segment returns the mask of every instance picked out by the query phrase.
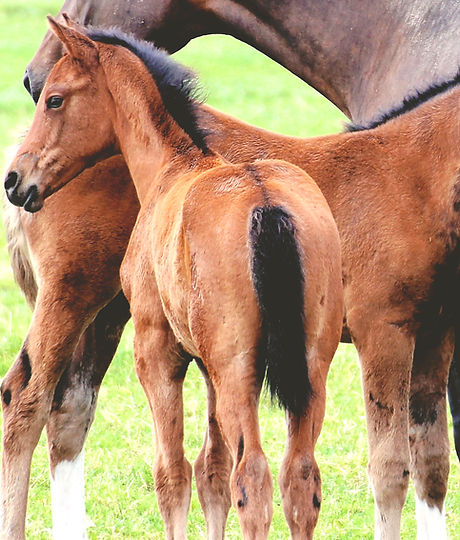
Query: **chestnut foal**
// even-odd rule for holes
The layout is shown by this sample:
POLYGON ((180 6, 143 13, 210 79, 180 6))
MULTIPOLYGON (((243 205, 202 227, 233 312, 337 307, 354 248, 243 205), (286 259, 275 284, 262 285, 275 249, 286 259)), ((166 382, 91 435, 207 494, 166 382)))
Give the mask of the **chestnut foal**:
MULTIPOLYGON (((218 470, 200 495, 201 502, 212 501, 212 510, 204 505, 210 537, 223 537, 229 494, 237 511, 245 538, 266 538, 271 520, 272 481, 260 443, 257 416, 258 399, 264 377, 274 398, 287 410, 288 444, 280 475, 283 506, 293 538, 310 538, 317 520, 321 497, 319 471, 312 453, 324 416, 326 375, 340 336, 343 312, 339 234, 327 203, 315 183, 301 169, 282 161, 257 161, 243 165, 230 165, 209 149, 198 123, 198 107, 192 96, 194 89, 190 74, 152 46, 116 32, 90 30, 87 35, 50 19, 51 27, 69 52, 54 68, 42 94, 30 132, 20 148, 5 183, 10 201, 32 212, 40 210, 45 198, 65 185, 90 164, 121 149, 133 179, 141 207, 121 269, 123 289, 129 301, 134 322, 136 370, 148 398, 154 421, 157 446, 155 468, 156 490, 168 538, 184 538, 190 496, 191 470, 183 451, 182 385, 190 355, 199 358, 209 379, 210 399, 217 421, 214 431, 229 446, 219 445, 221 463, 233 464, 228 486, 229 469, 218 470)), ((28 469, 31 454, 49 414, 57 382, 65 366, 28 352, 26 360, 9 372, 2 385, 5 419, 3 474, 4 497, 11 502, 17 496, 15 471, 28 469), (27 418, 28 436, 20 447, 17 435, 27 418)), ((6 513, 2 534, 22 538, 21 523, 6 513)))

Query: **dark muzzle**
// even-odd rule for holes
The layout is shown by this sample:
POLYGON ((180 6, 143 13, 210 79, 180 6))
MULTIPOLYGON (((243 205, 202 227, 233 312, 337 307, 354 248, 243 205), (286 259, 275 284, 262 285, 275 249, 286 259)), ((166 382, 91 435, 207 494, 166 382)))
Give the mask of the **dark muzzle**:
POLYGON ((29 212, 37 212, 42 206, 39 200, 38 188, 35 184, 31 185, 25 192, 20 192, 21 179, 21 175, 15 170, 9 172, 5 180, 4 185, 8 199, 11 203, 17 206, 22 207, 29 212))

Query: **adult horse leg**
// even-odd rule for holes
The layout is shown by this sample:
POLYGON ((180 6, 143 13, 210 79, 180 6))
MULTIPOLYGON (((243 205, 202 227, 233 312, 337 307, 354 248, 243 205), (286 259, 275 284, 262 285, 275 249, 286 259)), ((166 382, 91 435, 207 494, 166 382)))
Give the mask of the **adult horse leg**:
POLYGON ((399 540, 401 513, 406 497, 409 479, 410 460, 408 418, 410 377, 415 340, 409 331, 397 322, 401 319, 399 314, 390 313, 376 303, 374 316, 365 310, 360 314, 358 309, 347 311, 347 321, 359 354, 362 370, 362 381, 366 411, 369 451, 368 473, 375 497, 375 538, 380 540, 399 540))
POLYGON ((456 452, 460 461, 460 323, 456 327, 457 345, 455 348, 450 369, 448 381, 448 395, 450 408, 453 420, 453 426, 454 440, 456 452))
POLYGON ((441 540, 447 538, 443 507, 447 489, 449 469, 449 445, 446 412, 446 386, 454 345, 454 333, 452 329, 441 335, 440 339, 433 340, 433 335, 427 340, 424 335, 417 339, 412 370, 410 393, 410 422, 409 437, 411 453, 411 473, 416 490, 417 536, 419 540, 441 540))
POLYGON ((85 441, 94 416, 100 385, 116 351, 124 327, 129 317, 129 307, 123 294, 119 293, 110 303, 99 312, 93 323, 89 325, 81 337, 70 363, 61 377, 55 391, 51 412, 47 424, 48 447, 50 459, 53 535, 54 539, 67 538, 70 530, 77 539, 86 537, 85 525, 86 521, 84 487, 83 450, 85 441))
POLYGON ((229 481, 232 465, 232 459, 216 418, 216 398, 215 391, 208 374, 201 361, 197 361, 198 365, 206 382, 207 390, 208 420, 204 443, 194 465, 194 471, 200 503, 204 513, 206 521, 208 539, 223 539, 227 517, 231 504, 229 481))

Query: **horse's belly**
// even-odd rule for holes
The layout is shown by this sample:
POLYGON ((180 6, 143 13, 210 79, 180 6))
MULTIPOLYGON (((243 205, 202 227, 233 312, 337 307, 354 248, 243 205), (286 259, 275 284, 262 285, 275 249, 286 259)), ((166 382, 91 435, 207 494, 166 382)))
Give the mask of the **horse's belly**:
POLYGON ((200 356, 191 334, 189 323, 189 288, 179 272, 174 275, 163 274, 158 281, 160 296, 162 302, 164 313, 177 340, 189 354, 198 357, 200 356))
POLYGON ((190 355, 198 356, 198 352, 191 335, 189 320, 190 294, 190 271, 188 263, 188 254, 183 235, 181 213, 177 212, 175 219, 169 220, 168 226, 160 222, 155 223, 156 231, 153 254, 156 280, 164 313, 177 340, 190 355))

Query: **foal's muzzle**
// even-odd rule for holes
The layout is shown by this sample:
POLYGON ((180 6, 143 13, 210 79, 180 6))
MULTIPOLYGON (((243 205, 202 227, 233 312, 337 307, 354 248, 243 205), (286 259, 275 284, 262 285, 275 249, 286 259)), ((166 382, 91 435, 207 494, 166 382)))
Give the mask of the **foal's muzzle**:
POLYGON ((42 202, 39 196, 38 187, 34 184, 28 186, 25 190, 21 190, 21 176, 19 172, 12 170, 10 170, 5 180, 4 185, 8 199, 11 203, 17 206, 22 207, 29 212, 36 212, 42 208, 42 202))

